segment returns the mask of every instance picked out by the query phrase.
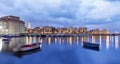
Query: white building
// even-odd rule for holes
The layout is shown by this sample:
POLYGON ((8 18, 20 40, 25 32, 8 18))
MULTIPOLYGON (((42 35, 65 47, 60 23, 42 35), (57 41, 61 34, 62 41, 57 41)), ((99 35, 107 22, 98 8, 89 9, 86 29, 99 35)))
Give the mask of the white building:
POLYGON ((12 16, 3 16, 5 17, 1 17, 0 20, 0 34, 14 34, 25 33, 25 24, 24 26, 25 23, 18 18, 20 17, 12 16))

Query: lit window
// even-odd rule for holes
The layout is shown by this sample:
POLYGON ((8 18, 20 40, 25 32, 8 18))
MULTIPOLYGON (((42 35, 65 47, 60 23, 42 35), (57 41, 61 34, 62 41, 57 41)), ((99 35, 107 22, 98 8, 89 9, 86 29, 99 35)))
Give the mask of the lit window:
POLYGON ((0 25, 0 29, 2 29, 4 27, 0 25))

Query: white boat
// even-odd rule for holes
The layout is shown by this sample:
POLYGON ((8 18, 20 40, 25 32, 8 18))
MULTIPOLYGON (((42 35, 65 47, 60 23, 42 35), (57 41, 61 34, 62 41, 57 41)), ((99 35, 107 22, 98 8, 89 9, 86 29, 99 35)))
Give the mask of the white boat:
POLYGON ((18 50, 15 52, 25 52, 29 51, 40 48, 40 45, 42 44, 38 43, 32 43, 34 44, 29 44, 20 46, 18 50))

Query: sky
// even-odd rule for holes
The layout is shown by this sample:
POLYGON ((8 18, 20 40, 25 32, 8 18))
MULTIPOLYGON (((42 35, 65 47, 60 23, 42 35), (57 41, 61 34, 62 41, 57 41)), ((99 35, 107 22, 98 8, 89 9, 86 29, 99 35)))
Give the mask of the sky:
POLYGON ((7 16, 7 15, 11 15, 20 17, 20 19, 24 21, 26 24, 27 26, 27 22, 30 21, 32 25, 32 27, 41 26, 46 26, 63 27, 71 27, 69 26, 79 27, 83 26, 88 28, 89 29, 96 29, 94 28, 104 29, 104 28, 110 31, 111 32, 120 32, 120 29, 117 27, 120 27, 120 0, 0 0, 0 17, 7 16))

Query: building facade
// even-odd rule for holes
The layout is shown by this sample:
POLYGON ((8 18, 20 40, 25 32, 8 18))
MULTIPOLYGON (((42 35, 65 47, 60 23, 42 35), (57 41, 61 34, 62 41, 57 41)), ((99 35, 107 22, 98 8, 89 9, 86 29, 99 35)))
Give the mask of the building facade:
POLYGON ((0 34, 16 34, 25 33, 25 25, 23 24, 26 24, 22 21, 21 21, 19 17, 13 16, 3 16, 5 17, 1 17, 0 20, 0 34))

